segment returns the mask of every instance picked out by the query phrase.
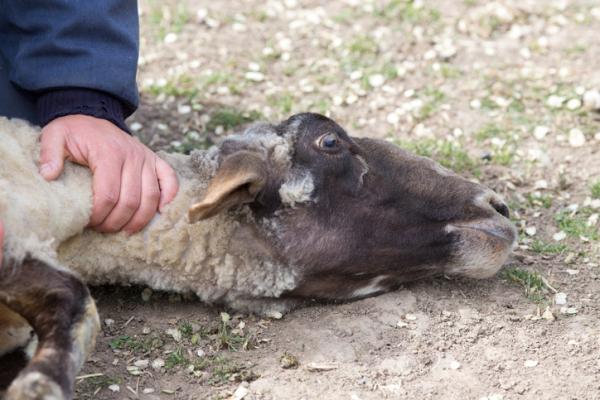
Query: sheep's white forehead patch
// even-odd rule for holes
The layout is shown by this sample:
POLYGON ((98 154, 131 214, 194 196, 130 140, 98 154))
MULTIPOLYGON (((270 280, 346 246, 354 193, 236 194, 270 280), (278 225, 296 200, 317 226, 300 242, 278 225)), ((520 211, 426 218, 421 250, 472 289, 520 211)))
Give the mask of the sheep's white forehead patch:
POLYGON ((306 171, 302 172, 298 172, 289 177, 281 186, 279 190, 279 194, 282 202, 292 207, 299 203, 310 201, 314 190, 314 183, 312 175, 309 172, 306 171))

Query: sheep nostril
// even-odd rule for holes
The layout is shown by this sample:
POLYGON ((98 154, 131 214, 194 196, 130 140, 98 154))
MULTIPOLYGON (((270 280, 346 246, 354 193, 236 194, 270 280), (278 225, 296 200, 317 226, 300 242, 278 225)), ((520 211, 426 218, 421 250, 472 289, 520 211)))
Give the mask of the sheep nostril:
POLYGON ((494 198, 493 198, 491 199, 490 200, 490 205, 500 214, 507 218, 509 218, 510 214, 508 206, 505 203, 498 199, 494 198))

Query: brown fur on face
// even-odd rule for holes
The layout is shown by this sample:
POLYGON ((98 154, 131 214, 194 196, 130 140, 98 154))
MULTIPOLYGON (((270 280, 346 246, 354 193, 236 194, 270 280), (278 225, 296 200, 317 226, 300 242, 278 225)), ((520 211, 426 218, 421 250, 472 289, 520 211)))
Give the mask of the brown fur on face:
MULTIPOLYGON (((300 271, 300 284, 288 295, 327 299, 359 298, 389 290, 401 283, 446 273, 481 278, 494 274, 506 259, 515 240, 515 230, 509 220, 507 207, 493 192, 481 185, 464 179, 429 159, 411 154, 385 141, 363 138, 352 138, 334 121, 318 114, 299 114, 275 127, 281 136, 293 137, 294 151, 290 168, 282 170, 269 167, 267 183, 250 206, 280 258, 300 271)), ((236 141, 237 145, 225 143, 224 147, 238 151, 253 151, 236 141)))

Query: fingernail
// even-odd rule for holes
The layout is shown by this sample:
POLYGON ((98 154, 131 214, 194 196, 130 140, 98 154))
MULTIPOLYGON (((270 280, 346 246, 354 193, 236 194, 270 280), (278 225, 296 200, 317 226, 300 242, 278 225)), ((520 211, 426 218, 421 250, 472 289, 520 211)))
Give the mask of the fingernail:
POLYGON ((55 169, 55 163, 53 162, 48 162, 40 166, 40 169, 39 170, 41 175, 45 178, 49 177, 54 171, 55 169))

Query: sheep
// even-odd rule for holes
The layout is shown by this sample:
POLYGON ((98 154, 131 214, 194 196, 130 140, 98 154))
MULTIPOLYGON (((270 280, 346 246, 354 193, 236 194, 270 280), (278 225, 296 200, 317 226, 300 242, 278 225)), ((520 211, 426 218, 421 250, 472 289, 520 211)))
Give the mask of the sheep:
POLYGON ((138 234, 103 234, 84 229, 91 213, 92 196, 90 171, 69 163, 59 181, 47 183, 36 171, 39 130, 22 121, 0 118, 0 219, 6 225, 5 266, 0 272, 0 313, 15 316, 0 329, 22 332, 19 342, 0 349, 0 356, 14 353, 32 340, 26 328, 30 324, 39 339, 34 359, 16 376, 22 366, 15 363, 7 367, 13 371, 7 395, 9 399, 71 398, 74 376, 91 350, 100 325, 94 303, 85 284, 141 284, 155 289, 195 293, 203 302, 223 304, 234 309, 277 317, 308 300, 353 300, 389 291, 404 282, 442 274, 486 278, 496 273, 508 256, 517 237, 505 204, 493 191, 458 176, 429 159, 410 154, 385 141, 351 137, 333 121, 318 114, 300 113, 277 125, 259 123, 209 149, 187 155, 160 154, 177 172, 181 187, 174 201, 138 234))

